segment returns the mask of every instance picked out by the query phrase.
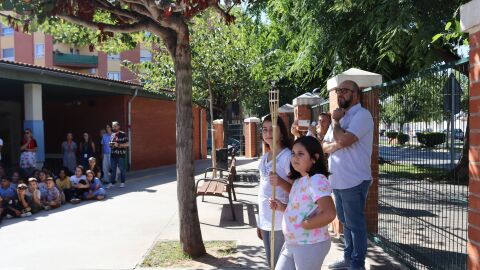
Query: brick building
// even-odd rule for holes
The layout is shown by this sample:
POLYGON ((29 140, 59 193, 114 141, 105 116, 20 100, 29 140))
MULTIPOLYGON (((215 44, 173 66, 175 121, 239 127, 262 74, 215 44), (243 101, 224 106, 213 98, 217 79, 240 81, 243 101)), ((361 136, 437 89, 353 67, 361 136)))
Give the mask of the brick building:
MULTIPOLYGON (((5 25, 1 25, 0 34, 0 111, 0 136, 5 144, 2 151, 3 161, 12 166, 18 165, 19 150, 23 128, 31 128, 35 138, 39 144, 37 158, 40 167, 44 162, 58 163, 61 159, 60 146, 67 132, 73 132, 76 142, 80 139, 83 132, 88 132, 98 143, 100 129, 113 120, 120 121, 124 130, 128 131, 131 138, 130 156, 130 166, 132 170, 142 169, 175 163, 175 142, 176 138, 175 125, 175 102, 163 92, 156 94, 144 91, 133 74, 121 65, 122 60, 128 60, 134 63, 151 60, 151 53, 141 45, 132 50, 113 55, 97 51, 54 42, 51 36, 40 33, 28 34, 17 32, 5 25)), ((206 110, 195 105, 193 109, 194 135, 194 158, 199 159, 206 158, 206 110)))

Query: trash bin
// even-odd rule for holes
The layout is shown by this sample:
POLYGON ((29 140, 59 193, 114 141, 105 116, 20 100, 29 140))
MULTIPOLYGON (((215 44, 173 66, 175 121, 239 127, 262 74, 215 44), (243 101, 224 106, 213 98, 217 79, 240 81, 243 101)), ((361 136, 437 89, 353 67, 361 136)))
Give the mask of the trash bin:
POLYGON ((216 167, 220 169, 223 169, 228 170, 228 149, 226 148, 223 148, 216 150, 216 167))

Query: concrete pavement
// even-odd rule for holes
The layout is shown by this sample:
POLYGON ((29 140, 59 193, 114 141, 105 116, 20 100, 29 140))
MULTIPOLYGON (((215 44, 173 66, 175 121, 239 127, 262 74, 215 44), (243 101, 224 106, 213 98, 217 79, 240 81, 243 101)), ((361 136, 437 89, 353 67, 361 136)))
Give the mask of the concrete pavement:
MULTIPOLYGON (((27 218, 5 220, 0 226, 0 242, 2 246, 0 253, 0 270, 45 269, 140 269, 139 264, 156 240, 177 240, 179 225, 176 192, 176 177, 175 166, 167 166, 128 174, 126 189, 115 188, 109 191, 108 199, 101 202, 83 202, 77 205, 67 205, 52 211, 45 211, 27 218)), ((233 261, 218 265, 198 264, 192 269, 267 269, 262 243, 256 236, 256 201, 257 187, 254 174, 258 164, 256 160, 238 159, 238 171, 243 174, 236 190, 238 199, 234 207, 239 221, 232 222, 228 199, 208 197, 205 202, 197 198, 203 240, 237 240, 239 254, 233 261)), ((375 251, 373 256, 378 258, 377 262, 369 260, 370 269, 396 269, 389 263, 390 259, 381 251, 375 251)), ((333 244, 325 265, 341 257, 341 245, 338 241, 333 244)), ((205 168, 210 166, 210 161, 196 161, 196 175, 200 175, 205 168)))

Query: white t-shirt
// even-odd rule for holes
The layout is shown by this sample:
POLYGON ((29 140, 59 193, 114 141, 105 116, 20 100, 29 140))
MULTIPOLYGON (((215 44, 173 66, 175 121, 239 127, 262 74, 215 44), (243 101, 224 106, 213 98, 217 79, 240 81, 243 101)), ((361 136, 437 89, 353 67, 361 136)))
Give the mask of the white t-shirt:
MULTIPOLYGON (((329 177, 332 189, 346 189, 354 187, 362 183, 363 181, 372 179, 371 172, 371 159, 373 144, 373 138, 374 124, 372 116, 368 110, 357 104, 350 108, 346 113, 344 117, 340 119, 340 126, 345 130, 355 135, 359 140, 348 147, 342 148, 329 155, 328 165, 330 174, 329 177)), ((333 124, 327 132, 324 139, 325 142, 333 142, 333 124)))
MULTIPOLYGON (((259 228, 266 231, 271 230, 272 224, 272 211, 269 206, 269 200, 272 196, 272 187, 269 181, 269 175, 272 169, 272 160, 268 161, 268 152, 262 156, 259 164, 260 178, 260 183, 258 191, 258 200, 259 210, 257 226, 259 228)), ((291 149, 285 148, 277 155, 276 162, 276 173, 283 179, 288 181, 288 175, 290 172, 291 149)), ((276 189, 276 199, 280 200, 283 203, 287 204, 289 194, 285 192, 282 188, 277 186, 276 189)), ((276 211, 275 220, 275 230, 281 231, 282 227, 283 212, 276 211)))
POLYGON ((70 180, 73 186, 74 185, 80 184, 79 183, 80 180, 85 180, 85 181, 87 180, 85 175, 83 175, 79 178, 75 175, 74 175, 70 177, 70 180))
MULTIPOLYGON (((0 146, 4 147, 3 146, 3 141, 0 137, 0 146)), ((0 162, 2 160, 1 149, 0 150, 0 162)))

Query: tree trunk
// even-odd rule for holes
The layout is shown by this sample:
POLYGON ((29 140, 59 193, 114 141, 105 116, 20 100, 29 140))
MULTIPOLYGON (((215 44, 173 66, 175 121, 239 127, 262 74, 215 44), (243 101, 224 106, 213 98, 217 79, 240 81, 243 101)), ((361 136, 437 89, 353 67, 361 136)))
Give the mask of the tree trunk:
POLYGON ((223 117, 224 138, 224 140, 223 148, 228 148, 229 127, 229 122, 230 124, 229 117, 228 105, 226 105, 223 109, 222 113, 223 117))
POLYGON ((195 193, 193 147, 193 125, 192 102, 192 76, 191 53, 188 40, 178 42, 176 47, 174 59, 176 78, 176 153, 177 175, 177 194, 179 207, 180 229, 180 241, 183 251, 193 257, 198 257, 206 253, 202 238, 195 193))

